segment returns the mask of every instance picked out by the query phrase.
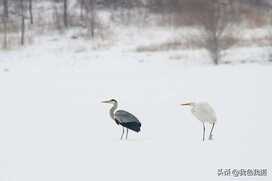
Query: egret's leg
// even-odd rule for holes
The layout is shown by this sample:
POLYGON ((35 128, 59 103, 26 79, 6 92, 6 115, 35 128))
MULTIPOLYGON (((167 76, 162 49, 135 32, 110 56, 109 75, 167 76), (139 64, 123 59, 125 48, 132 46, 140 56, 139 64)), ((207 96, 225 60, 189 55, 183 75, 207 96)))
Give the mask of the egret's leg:
POLYGON ((122 134, 120 139, 122 140, 124 133, 124 127, 122 127, 122 134))
POLYGON ((128 129, 127 127, 126 138, 127 140, 128 137, 128 129))
POLYGON ((214 122, 213 124, 210 132, 209 139, 210 140, 212 140, 212 134, 215 124, 214 122))
POLYGON ((205 139, 205 125, 203 121, 203 142, 205 139))

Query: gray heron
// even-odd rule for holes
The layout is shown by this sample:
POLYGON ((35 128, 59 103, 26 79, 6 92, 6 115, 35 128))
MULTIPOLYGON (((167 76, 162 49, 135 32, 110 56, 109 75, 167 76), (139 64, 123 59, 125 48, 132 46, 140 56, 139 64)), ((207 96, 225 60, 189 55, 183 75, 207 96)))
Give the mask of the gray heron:
POLYGON ((113 105, 111 109, 110 110, 110 117, 114 120, 117 125, 121 125, 122 127, 122 134, 120 139, 122 140, 124 133, 124 128, 126 128, 126 140, 128 137, 128 131, 129 129, 134 131, 136 132, 140 132, 141 124, 139 120, 132 114, 126 111, 122 110, 117 110, 118 104, 118 102, 114 99, 109 99, 111 100, 103 101, 102 102, 102 103, 106 103, 111 104, 113 105))
POLYGON ((210 124, 212 124, 212 126, 209 137, 209 140, 212 140, 212 134, 217 118, 216 120, 216 115, 214 110, 213 109, 208 103, 204 102, 197 103, 191 102, 183 104, 180 105, 185 106, 190 106, 192 107, 191 111, 194 116, 199 120, 202 122, 203 126, 203 142, 205 139, 205 122, 207 122, 210 124))

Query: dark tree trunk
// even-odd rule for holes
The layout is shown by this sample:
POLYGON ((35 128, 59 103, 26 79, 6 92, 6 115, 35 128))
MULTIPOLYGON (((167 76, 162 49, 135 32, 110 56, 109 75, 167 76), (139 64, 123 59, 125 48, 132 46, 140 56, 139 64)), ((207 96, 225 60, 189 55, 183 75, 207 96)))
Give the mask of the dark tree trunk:
POLYGON ((80 0, 80 19, 83 20, 84 18, 84 0, 80 0))
POLYGON ((24 0, 20 0, 21 17, 21 45, 23 46, 25 42, 25 22, 24 7, 24 0))
POLYGON ((67 10, 68 12, 67 8, 68 4, 67 6, 68 1, 67 3, 68 0, 64 0, 64 5, 63 3, 64 7, 63 9, 64 11, 63 19, 64 21, 64 26, 67 27, 68 27, 68 14, 67 10))
POLYGON ((4 16, 8 18, 9 17, 8 4, 8 0, 3 0, 4 14, 4 16))
POLYGON ((33 17, 32 4, 32 0, 29 0, 29 11, 30 19, 30 23, 33 24, 34 22, 33 21, 33 17))
POLYGON ((91 30, 91 38, 94 38, 95 34, 95 14, 96 16, 95 11, 96 0, 90 0, 90 5, 91 17, 90 22, 91 20, 90 24, 91 28, 90 26, 91 30))
POLYGON ((8 46, 8 31, 7 27, 8 21, 8 0, 3 0, 3 4, 4 10, 3 8, 4 12, 3 18, 4 30, 4 43, 3 47, 6 49, 8 46))

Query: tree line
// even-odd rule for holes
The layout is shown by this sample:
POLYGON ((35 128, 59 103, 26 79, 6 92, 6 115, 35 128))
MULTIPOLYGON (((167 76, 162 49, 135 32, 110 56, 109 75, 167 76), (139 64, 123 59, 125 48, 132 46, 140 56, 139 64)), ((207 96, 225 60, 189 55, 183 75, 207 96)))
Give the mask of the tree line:
MULTIPOLYGON (((91 38, 95 37, 97 22, 99 21, 97 18, 97 11, 103 9, 109 10, 113 12, 118 11, 126 10, 128 11, 137 8, 144 8, 147 14, 156 14, 164 16, 175 14, 177 18, 183 19, 183 24, 186 16, 190 18, 188 22, 200 25, 205 31, 204 42, 206 47, 210 54, 214 64, 219 64, 222 44, 223 31, 240 15, 235 16, 237 13, 237 6, 245 0, 164 0, 0 0, 1 21, 0 32, 3 36, 3 48, 7 48, 9 43, 8 39, 11 22, 14 22, 18 28, 20 33, 20 43, 23 47, 25 41, 26 25, 31 26, 35 26, 35 15, 35 5, 45 3, 53 4, 56 8, 57 16, 60 17, 59 23, 62 28, 66 29, 70 27, 72 23, 72 15, 78 16, 78 20, 84 23, 90 33, 91 38), (69 6, 73 3, 74 4, 72 8, 69 6)), ((266 6, 265 0, 249 0, 245 2, 257 6, 266 6)), ((45 15, 43 18, 47 18, 45 15)))

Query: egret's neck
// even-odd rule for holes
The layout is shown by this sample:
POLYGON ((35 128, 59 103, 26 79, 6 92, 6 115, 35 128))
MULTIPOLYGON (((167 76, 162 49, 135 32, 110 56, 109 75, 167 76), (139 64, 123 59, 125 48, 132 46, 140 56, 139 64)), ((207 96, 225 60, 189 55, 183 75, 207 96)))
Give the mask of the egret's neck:
POLYGON ((118 106, 118 103, 117 102, 113 104, 113 106, 110 110, 110 115, 113 120, 115 120, 114 115, 115 112, 118 106))
POLYGON ((196 105, 196 103, 192 102, 191 105, 193 107, 197 106, 196 105))

